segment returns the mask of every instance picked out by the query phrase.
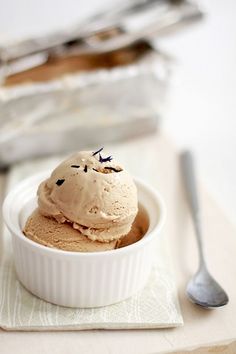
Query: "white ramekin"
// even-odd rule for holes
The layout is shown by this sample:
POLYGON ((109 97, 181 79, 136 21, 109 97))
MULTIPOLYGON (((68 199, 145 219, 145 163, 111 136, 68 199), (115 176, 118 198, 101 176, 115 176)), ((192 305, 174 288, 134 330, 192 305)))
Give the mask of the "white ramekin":
POLYGON ((165 209, 162 199, 157 191, 139 179, 135 179, 138 190, 139 201, 147 211, 149 218, 149 229, 144 237, 136 243, 120 249, 103 252, 92 253, 70 252, 46 247, 32 241, 24 236, 22 229, 27 218, 37 205, 36 192, 39 183, 47 177, 50 173, 44 172, 31 177, 21 182, 13 188, 4 201, 3 214, 5 222, 12 236, 13 250, 16 270, 19 279, 26 289, 40 298, 52 303, 69 307, 98 307, 113 304, 123 300, 133 295, 145 285, 148 279, 153 262, 155 243, 162 228, 165 216, 165 209))

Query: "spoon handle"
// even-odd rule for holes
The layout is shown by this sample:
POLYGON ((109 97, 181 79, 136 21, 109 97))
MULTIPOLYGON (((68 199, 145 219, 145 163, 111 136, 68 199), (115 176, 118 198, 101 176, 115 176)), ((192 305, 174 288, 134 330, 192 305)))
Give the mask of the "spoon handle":
POLYGON ((200 212, 199 202, 198 201, 197 186, 195 174, 195 169, 193 156, 191 152, 187 150, 181 153, 180 157, 182 170, 184 179, 184 183, 186 190, 188 200, 194 225, 198 245, 200 260, 200 265, 205 265, 205 260, 203 248, 202 235, 200 212))

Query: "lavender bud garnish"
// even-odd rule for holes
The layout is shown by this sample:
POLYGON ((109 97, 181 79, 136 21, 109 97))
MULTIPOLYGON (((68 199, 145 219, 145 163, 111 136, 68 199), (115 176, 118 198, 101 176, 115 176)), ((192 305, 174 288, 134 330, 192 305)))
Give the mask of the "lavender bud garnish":
POLYGON ((71 165, 72 168, 79 168, 81 166, 79 165, 71 165))
POLYGON ((85 173, 87 173, 88 167, 89 166, 85 165, 84 170, 85 173))
POLYGON ((92 156, 94 156, 101 152, 103 149, 103 147, 101 148, 92 154, 92 156))
POLYGON ((60 186, 64 183, 65 179, 58 179, 56 183, 59 187, 60 186))
POLYGON ((106 162, 110 162, 112 160, 112 156, 109 156, 105 158, 102 157, 100 153, 99 154, 99 162, 101 163, 106 162))

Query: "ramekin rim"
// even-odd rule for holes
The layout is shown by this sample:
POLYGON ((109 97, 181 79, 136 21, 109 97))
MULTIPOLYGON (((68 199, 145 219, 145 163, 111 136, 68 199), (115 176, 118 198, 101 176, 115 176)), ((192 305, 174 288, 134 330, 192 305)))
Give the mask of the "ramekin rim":
POLYGON ((157 190, 148 183, 144 181, 140 178, 135 176, 133 177, 135 182, 140 185, 145 189, 149 191, 154 197, 159 207, 159 219, 156 225, 153 230, 148 233, 148 237, 144 237, 140 240, 130 245, 120 248, 112 250, 107 251, 91 252, 84 252, 68 251, 55 248, 51 247, 47 247, 36 242, 31 240, 25 236, 20 228, 16 227, 12 222, 9 213, 10 208, 14 195, 26 185, 30 182, 33 183, 34 179, 38 181, 42 175, 42 179, 49 175, 51 171, 44 171, 28 177, 16 184, 13 188, 7 195, 4 200, 2 208, 3 218, 6 225, 10 232, 17 236, 21 241, 26 243, 30 247, 36 249, 42 253, 61 256, 70 257, 92 257, 96 256, 100 257, 104 256, 109 257, 120 254, 125 254, 143 246, 151 241, 156 233, 158 233, 162 229, 166 219, 166 208, 165 203, 161 195, 158 190, 157 190))

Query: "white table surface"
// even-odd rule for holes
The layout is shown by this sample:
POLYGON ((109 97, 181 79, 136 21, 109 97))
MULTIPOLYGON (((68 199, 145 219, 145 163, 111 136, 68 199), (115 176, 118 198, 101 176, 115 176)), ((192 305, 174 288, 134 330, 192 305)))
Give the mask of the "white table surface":
MULTIPOLYGON (((9 332, 0 330, 0 354, 32 354, 51 354, 52 348, 55 354, 73 353, 122 354, 141 354, 182 353, 182 349, 198 348, 196 353, 207 353, 206 347, 210 347, 209 352, 220 351, 223 347, 228 349, 222 353, 230 353, 229 348, 230 342, 233 347, 231 353, 236 353, 236 289, 235 285, 236 271, 236 262, 235 253, 236 245, 235 230, 218 207, 208 196, 204 189, 200 188, 200 197, 203 207, 203 228, 206 236, 204 239, 207 252, 207 258, 209 267, 218 281, 229 293, 230 301, 228 305, 216 310, 205 310, 192 304, 185 295, 186 284, 191 275, 196 271, 198 261, 196 243, 189 211, 185 198, 179 166, 179 157, 172 145, 160 133, 143 139, 133 140, 126 143, 120 148, 134 157, 138 147, 143 152, 141 156, 149 156, 146 170, 152 172, 144 175, 149 182, 153 181, 151 176, 155 176, 155 184, 161 192, 166 203, 168 215, 162 236, 168 240, 170 256, 178 290, 180 304, 185 326, 176 328, 152 330, 107 330, 51 332, 9 332), (204 347, 204 352, 200 351, 199 347, 204 347), (150 171, 150 162, 153 166, 150 171)), ((2 183, 0 178, 0 192, 2 189, 2 183)))

